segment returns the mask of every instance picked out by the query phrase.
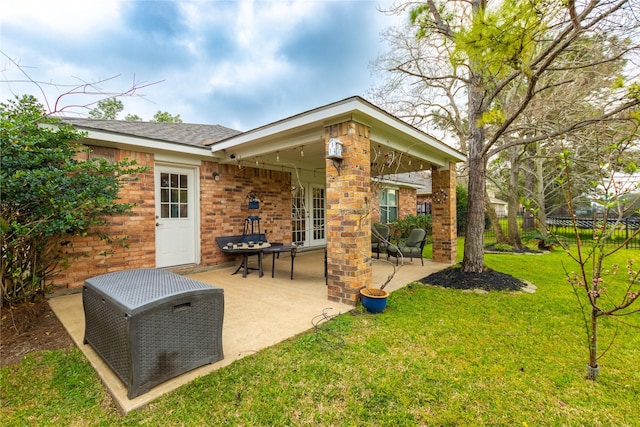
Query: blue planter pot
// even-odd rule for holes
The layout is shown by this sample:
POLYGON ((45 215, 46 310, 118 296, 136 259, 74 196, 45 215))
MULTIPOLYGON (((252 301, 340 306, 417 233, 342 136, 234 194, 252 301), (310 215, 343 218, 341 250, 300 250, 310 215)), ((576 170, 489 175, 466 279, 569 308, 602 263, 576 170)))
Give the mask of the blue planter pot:
POLYGON ((363 288, 360 291, 361 302, 363 306, 368 312, 375 313, 379 313, 383 311, 386 307, 387 303, 388 292, 378 289, 363 288))

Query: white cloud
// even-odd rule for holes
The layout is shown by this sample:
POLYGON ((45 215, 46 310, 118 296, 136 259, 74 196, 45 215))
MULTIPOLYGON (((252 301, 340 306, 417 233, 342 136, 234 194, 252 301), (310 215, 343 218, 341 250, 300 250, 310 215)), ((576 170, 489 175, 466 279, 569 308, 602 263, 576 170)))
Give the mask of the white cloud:
POLYGON ((219 91, 224 92, 232 89, 237 92, 243 93, 247 93, 255 89, 255 87, 267 86, 276 81, 281 81, 294 72, 293 65, 275 57, 267 55, 257 55, 259 56, 245 58, 238 62, 236 61, 226 62, 217 66, 212 70, 207 82, 207 91, 215 93, 219 91))
MULTIPOLYGON (((364 92, 368 79, 367 63, 381 46, 378 39, 370 36, 391 19, 383 14, 375 12, 376 2, 369 1, 297 0, 283 1, 246 0, 236 1, 184 0, 176 2, 154 15, 155 8, 169 5, 147 0, 10 0, 3 3, 0 18, 3 53, 27 66, 33 78, 58 84, 78 84, 122 74, 121 78, 103 85, 105 92, 121 92, 130 86, 134 77, 145 82, 164 81, 139 91, 145 97, 123 98, 125 113, 137 114, 148 120, 159 110, 181 115, 184 121, 217 123, 241 129, 246 129, 345 97, 364 92)), ((7 99, 6 88, 24 76, 4 58, 0 78, 0 98, 7 99)), ((47 96, 54 100, 66 87, 50 87, 47 96)), ((14 92, 40 95, 33 85, 14 92)), ((87 103, 87 97, 77 100, 81 106, 87 103)))
POLYGON ((58 37, 75 37, 84 36, 105 29, 113 28, 118 26, 122 0, 110 0, 106 1, 88 0, 12 0, 3 2, 2 11, 0 18, 1 25, 9 25, 18 26, 48 34, 51 38, 58 37))
MULTIPOLYGON (((199 2, 197 7, 193 4, 187 4, 183 8, 188 26, 203 31, 218 31, 224 27, 231 43, 227 59, 212 64, 205 74, 207 80, 205 91, 214 93, 235 90, 246 93, 256 87, 268 85, 277 81, 285 81, 294 71, 294 64, 289 63, 279 50, 285 41, 296 36, 295 30, 306 22, 312 22, 322 14, 323 2, 295 1, 255 2, 251 0, 244 0, 234 3, 234 8, 223 8, 215 3, 202 7, 199 2)), ((205 47, 201 45, 206 38, 190 38, 186 44, 190 52, 197 54, 203 54, 205 47)))

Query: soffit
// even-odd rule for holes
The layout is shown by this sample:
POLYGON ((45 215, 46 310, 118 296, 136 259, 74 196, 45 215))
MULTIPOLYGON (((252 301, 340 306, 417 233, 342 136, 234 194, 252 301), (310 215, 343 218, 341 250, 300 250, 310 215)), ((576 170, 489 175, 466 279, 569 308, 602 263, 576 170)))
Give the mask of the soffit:
POLYGON ((433 167, 447 169, 450 162, 460 162, 465 160, 465 156, 442 142, 394 117, 359 97, 354 97, 313 110, 243 133, 211 145, 212 152, 220 158, 220 162, 245 166, 261 167, 269 169, 291 169, 296 168, 315 172, 325 170, 325 127, 348 120, 354 120, 370 127, 372 175, 384 175, 430 169, 433 167))

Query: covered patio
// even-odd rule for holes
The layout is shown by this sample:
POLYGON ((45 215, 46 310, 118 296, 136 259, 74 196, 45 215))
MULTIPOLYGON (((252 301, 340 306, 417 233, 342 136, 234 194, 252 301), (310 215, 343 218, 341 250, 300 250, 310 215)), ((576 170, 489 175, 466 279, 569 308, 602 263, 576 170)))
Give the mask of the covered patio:
MULTIPOLYGON (((324 250, 312 250, 299 253, 295 260, 294 280, 290 279, 290 259, 288 255, 281 256, 275 263, 274 279, 271 275, 271 259, 264 263, 264 276, 260 278, 256 271, 252 271, 244 279, 241 274, 232 275, 237 266, 232 266, 189 274, 190 278, 224 289, 225 310, 223 328, 223 343, 224 359, 216 363, 200 367, 168 381, 154 388, 149 392, 130 400, 124 385, 89 345, 83 344, 84 332, 84 316, 81 293, 53 297, 49 304, 76 344, 89 360, 110 392, 118 408, 124 413, 143 406, 164 394, 216 369, 229 365, 234 361, 313 328, 313 323, 322 320, 323 313, 330 316, 351 311, 353 306, 327 300, 327 288, 324 275, 324 250)), ((385 289, 393 291, 443 268, 443 264, 425 260, 425 265, 407 260, 397 270, 393 279, 385 289)), ((372 262, 374 283, 382 283, 394 270, 393 264, 382 260, 372 262)))
MULTIPOLYGON (((243 133, 210 144, 212 154, 218 164, 290 172, 292 189, 302 185, 306 176, 323 180, 318 188, 317 206, 310 206, 304 210, 318 215, 314 217, 305 212, 307 223, 314 224, 311 231, 316 241, 326 243, 328 280, 326 292, 328 300, 353 306, 357 304, 359 290, 376 282, 373 277, 370 259, 371 226, 380 219, 379 184, 392 179, 393 175, 429 170, 432 178, 432 222, 433 260, 451 265, 456 262, 456 163, 466 160, 464 155, 440 141, 359 97, 352 97, 243 133)), ((410 213, 415 213, 415 204, 410 213)))

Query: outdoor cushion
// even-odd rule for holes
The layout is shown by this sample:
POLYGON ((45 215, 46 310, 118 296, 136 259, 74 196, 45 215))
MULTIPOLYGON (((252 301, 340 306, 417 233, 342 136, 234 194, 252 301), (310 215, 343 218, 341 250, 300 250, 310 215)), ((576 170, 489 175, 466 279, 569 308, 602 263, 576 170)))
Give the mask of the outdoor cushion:
POLYGON ((427 232, 423 229, 413 229, 406 240, 400 242, 396 245, 391 244, 387 248, 387 259, 391 256, 396 257, 396 262, 398 265, 400 257, 413 259, 414 258, 420 258, 423 266, 424 262, 422 256, 423 249, 426 242, 427 232))

